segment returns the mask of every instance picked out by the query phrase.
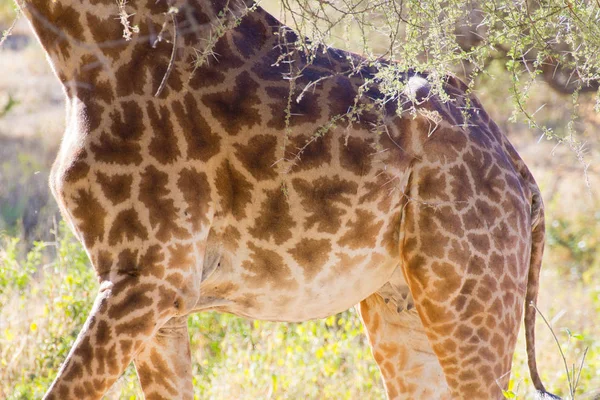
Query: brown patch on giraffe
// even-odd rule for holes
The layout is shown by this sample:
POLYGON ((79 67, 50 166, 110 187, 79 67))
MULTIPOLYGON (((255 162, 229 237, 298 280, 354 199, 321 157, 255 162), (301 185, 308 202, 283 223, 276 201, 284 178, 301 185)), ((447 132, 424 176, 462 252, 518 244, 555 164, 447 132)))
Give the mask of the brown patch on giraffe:
POLYGON ((167 241, 173 237, 181 239, 189 238, 190 233, 179 225, 180 210, 176 207, 173 199, 169 198, 170 192, 168 186, 169 177, 167 173, 159 171, 156 167, 149 165, 141 175, 141 180, 139 190, 139 199, 148 208, 150 226, 154 229, 157 229, 154 235, 159 241, 167 241))
POLYGON ((455 316, 453 312, 448 309, 447 305, 443 304, 441 305, 437 303, 432 302, 428 297, 424 297, 419 300, 420 306, 419 313, 422 317, 425 316, 430 324, 434 324, 439 325, 448 322, 454 321, 455 316))
POLYGON ((368 256, 366 255, 362 255, 350 256, 344 253, 336 253, 335 255, 339 260, 339 262, 333 265, 328 276, 322 280, 325 284, 330 283, 333 281, 337 281, 342 274, 356 266, 363 264, 367 260, 368 256))
POLYGON ((289 63, 283 61, 291 58, 284 55, 287 51, 286 46, 281 46, 275 45, 265 56, 260 58, 257 64, 252 68, 252 72, 258 76, 260 80, 267 81, 274 81, 281 82, 283 77, 290 72, 290 68, 289 63))
POLYGON ((217 60, 214 63, 213 67, 221 71, 227 71, 234 68, 239 68, 244 65, 244 61, 237 56, 233 51, 228 41, 227 37, 222 37, 215 45, 213 51, 216 55, 217 60))
MULTIPOLYGON (((154 368, 153 376, 156 382, 161 388, 166 390, 173 398, 179 395, 179 392, 172 381, 171 383, 170 378, 172 373, 167 362, 164 360, 154 347, 151 352, 150 359, 154 368)), ((161 400, 164 396, 160 396, 161 400)))
POLYGON ((161 279, 164 277, 165 267, 164 269, 163 263, 165 256, 162 249, 159 245, 153 245, 148 248, 144 254, 140 256, 138 264, 141 268, 141 274, 145 276, 151 275, 161 279))
POLYGON ((61 35, 65 35, 75 40, 80 41, 84 41, 84 29, 79 19, 80 15, 76 9, 62 3, 54 2, 49 2, 42 0, 33 0, 26 7, 32 7, 39 16, 29 19, 34 28, 44 48, 51 53, 60 53, 64 59, 69 59, 71 46, 68 40, 61 35), (56 33, 61 31, 61 34, 56 33))
POLYGON ((159 291, 159 300, 157 305, 159 312, 164 313, 164 311, 168 311, 174 308, 179 308, 181 305, 177 293, 175 291, 165 287, 161 287, 159 291))
POLYGON ((468 178, 467 170, 464 165, 455 165, 449 169, 449 177, 448 184, 450 184, 452 197, 457 200, 466 200, 472 198, 474 195, 473 189, 468 178))
MULTIPOLYGON (((179 6, 179 11, 176 15, 177 25, 186 46, 193 46, 197 44, 199 38, 197 29, 201 25, 207 24, 211 22, 211 18, 203 11, 200 2, 193 0, 187 0, 185 3, 179 6)), ((155 8, 163 2, 157 2, 154 0, 148 0, 148 8, 155 8)), ((163 4, 167 9, 163 13, 168 11, 168 4, 163 4)))
POLYGON ((143 112, 139 105, 134 101, 122 101, 121 104, 122 113, 116 109, 110 114, 110 120, 112 121, 110 130, 111 134, 125 141, 132 141, 141 138, 146 128, 144 124, 143 112))
POLYGON ((418 193, 419 199, 426 202, 445 201, 449 201, 450 199, 447 193, 447 183, 446 174, 437 167, 433 168, 428 167, 424 167, 419 170, 417 177, 418 181, 418 193))
POLYGON ((243 275, 253 287, 263 287, 267 285, 273 288, 282 289, 295 289, 298 285, 293 277, 290 269, 286 264, 281 256, 273 251, 261 248, 249 242, 248 247, 251 252, 251 261, 244 261, 241 266, 248 272, 243 275))
POLYGON ((85 16, 87 20, 87 26, 90 31, 95 42, 99 44, 99 47, 103 54, 109 56, 114 61, 118 60, 122 55, 124 45, 119 45, 117 44, 123 41, 123 27, 119 21, 119 19, 112 16, 105 19, 88 12, 85 16))
POLYGON ((386 231, 383 236, 382 244, 387 250, 390 255, 395 256, 399 256, 400 254, 399 248, 400 232, 400 227, 402 215, 402 212, 398 212, 388 221, 388 225, 386 231))
POLYGON ((111 336, 111 327, 105 320, 99 321, 95 336, 95 344, 100 347, 107 345, 109 343, 111 336))
MULTIPOLYGON (((198 90, 202 88, 207 87, 217 86, 225 81, 225 74, 216 67, 218 66, 212 66, 204 65, 197 68, 192 77, 189 81, 189 84, 192 89, 198 90)), ((195 62, 195 58, 192 58, 189 60, 189 64, 193 64, 195 62)))
POLYGON ((269 33, 261 20, 251 14, 242 19, 242 20, 237 28, 233 32, 233 41, 238 51, 243 57, 248 58, 256 54, 266 43, 269 37, 269 33))
POLYGON ((253 80, 248 72, 244 71, 237 76, 236 81, 236 86, 229 90, 219 93, 206 94, 202 98, 203 103, 209 108, 213 116, 230 135, 236 135, 240 132, 242 128, 250 128, 261 123, 261 114, 256 106, 261 102, 257 92, 260 85, 253 80))
POLYGON ((377 243, 377 237, 383 225, 383 221, 376 222, 376 216, 371 212, 366 210, 358 209, 356 211, 356 218, 352 220, 348 223, 349 230, 338 240, 338 244, 342 246, 346 246, 352 249, 367 248, 374 248, 377 243))
POLYGON ((207 216, 211 202, 211 191, 207 176, 205 172, 199 172, 192 167, 181 170, 177 185, 182 194, 187 206, 184 211, 188 222, 196 232, 200 230, 203 224, 208 222, 207 216))
POLYGON ((173 125, 171 121, 171 114, 169 110, 166 106, 162 105, 157 110, 154 103, 150 101, 146 105, 151 126, 152 136, 148 149, 150 154, 163 165, 173 163, 181 154, 178 144, 177 137, 174 131, 173 125))
POLYGON ((493 203, 500 203, 502 199, 505 183, 500 169, 492 163, 492 159, 489 153, 480 150, 476 148, 472 147, 470 152, 463 155, 464 162, 473 180, 477 185, 475 189, 479 195, 484 196, 493 203))
MULTIPOLYGON (((461 237, 465 234, 464 230, 462 226, 462 221, 459 214, 450 206, 438 206, 433 210, 433 215, 438 223, 438 226, 442 227, 443 230, 450 232, 457 236, 461 237)), ((456 202, 452 205, 455 206, 456 202)))
POLYGON ((249 229, 249 233, 254 237, 268 241, 272 239, 276 244, 280 245, 284 243, 292 237, 292 229, 297 225, 290 213, 290 208, 286 194, 281 187, 265 192, 265 200, 261 206, 259 215, 255 218, 255 222, 253 227, 249 229))
POLYGON ((397 189, 397 182, 401 179, 382 172, 377 175, 374 181, 368 181, 363 183, 361 192, 365 193, 359 199, 359 204, 364 204, 368 202, 377 202, 377 207, 379 211, 387 214, 390 210, 391 204, 392 206, 393 191, 397 189))
POLYGON ((122 203, 130 198, 133 179, 132 175, 126 175, 116 174, 111 176, 98 171, 96 175, 97 180, 104 195, 114 205, 122 203))
POLYGON ((87 162, 87 150, 80 148, 73 153, 70 157, 70 160, 66 164, 67 166, 64 171, 64 178, 66 182, 72 183, 76 182, 81 179, 85 178, 88 174, 90 170, 90 166, 87 162))
POLYGON ((221 166, 217 169, 216 174, 215 183, 220 200, 218 203, 224 213, 230 212, 238 220, 246 217, 245 207, 252 201, 252 186, 240 172, 236 170, 229 160, 225 160, 221 166))
MULTIPOLYGON (((147 363, 136 363, 136 372, 142 387, 146 388, 152 384, 154 380, 154 374, 149 364, 147 363)), ((144 396, 145 399, 149 397, 146 393, 144 396)))
POLYGON ((471 252, 467 242, 454 239, 451 242, 447 252, 448 260, 462 267, 468 264, 469 257, 471 252))
POLYGON ((320 272, 329 258, 329 253, 331 252, 332 248, 330 241, 326 239, 320 239, 320 240, 304 238, 292 249, 288 251, 293 257, 296 262, 303 268, 305 279, 309 281, 313 280, 316 275, 320 272))
POLYGON ((224 231, 221 236, 221 242, 224 244, 225 248, 232 251, 238 249, 239 240, 241 239, 241 235, 239 231, 236 227, 232 226, 228 226, 224 231))
POLYGON ((102 250, 99 250, 96 255, 92 254, 91 259, 92 257, 92 262, 96 270, 98 275, 101 282, 103 281, 105 277, 104 275, 110 272, 113 262, 112 257, 110 252, 102 250))
POLYGON ((136 238, 143 240, 148 240, 148 232, 139 219, 138 214, 133 208, 130 208, 119 212, 115 218, 109 233, 108 239, 109 245, 113 246, 122 242, 125 238, 130 241, 132 241, 136 238))
POLYGON ((333 83, 328 96, 329 100, 328 104, 329 114, 329 119, 336 118, 347 114, 354 105, 358 93, 351 80, 344 76, 338 76, 333 79, 333 83))
POLYGON ((72 381, 83 377, 83 373, 82 364, 76 361, 71 360, 71 362, 65 367, 64 372, 64 377, 67 381, 71 380, 72 381))
POLYGON ((488 254, 491 245, 490 240, 487 233, 485 234, 479 234, 471 233, 467 235, 470 242, 473 246, 475 250, 483 254, 488 254))
POLYGON ((137 311, 142 310, 154 304, 154 302, 152 298, 154 290, 156 286, 153 284, 139 284, 127 291, 124 299, 117 303, 112 303, 107 313, 110 319, 118 321, 137 311))
POLYGON ((100 136, 97 143, 92 143, 90 147, 95 156, 96 161, 104 162, 109 164, 126 165, 132 165, 130 164, 140 165, 142 161, 141 148, 139 144, 133 141, 128 141, 113 138, 104 131, 100 136))
POLYGON ((115 333, 119 336, 128 336, 133 338, 135 337, 146 336, 150 334, 155 327, 154 317, 155 311, 151 310, 138 317, 130 319, 116 325, 115 328, 115 333))
POLYGON ((285 153, 292 155, 291 159, 296 159, 295 164, 291 167, 291 172, 298 172, 310 169, 318 168, 320 166, 330 163, 332 158, 331 151, 331 147, 332 135, 328 134, 318 137, 311 136, 302 134, 302 135, 293 136, 290 140, 285 153))
MULTIPOLYGON (((147 2, 143 5, 140 4, 140 7, 144 7, 144 10, 148 12, 149 14, 154 15, 167 13, 169 10, 169 5, 162 2, 157 2, 154 0, 147 0, 147 2)), ((187 8, 191 5, 195 5, 198 7, 200 6, 194 1, 190 0, 186 0, 186 1, 181 7, 180 11, 184 10, 186 6, 187 8)), ((95 0, 98 1, 103 1, 101 0, 95 0)))
POLYGON ((251 138, 246 146, 239 143, 233 144, 236 150, 235 155, 250 174, 258 181, 275 178, 278 175, 274 165, 277 160, 276 156, 277 142, 277 137, 269 135, 256 135, 251 138))
POLYGON ((339 137, 340 151, 340 162, 341 166, 359 176, 364 176, 370 173, 372 161, 375 151, 372 145, 369 141, 351 136, 347 138, 345 137, 339 137))
POLYGON ((287 127, 293 127, 304 124, 313 123, 317 121, 320 117, 319 96, 317 93, 307 92, 303 94, 301 100, 298 101, 301 92, 297 90, 292 93, 290 98, 290 88, 278 86, 276 87, 267 87, 266 92, 272 102, 269 106, 271 110, 271 119, 267 122, 267 126, 273 128, 281 130, 287 127))
MULTIPOLYGON (((177 272, 172 272, 166 277, 165 281, 172 285, 174 287, 178 287, 176 288, 183 287, 185 284, 185 278, 181 273, 177 272)), ((175 262, 171 264, 174 265, 180 265, 175 262)))
POLYGON ((459 158, 461 152, 467 147, 468 139, 464 131, 457 129, 444 128, 437 130, 432 134, 424 147, 424 154, 428 161, 434 163, 439 161, 443 164, 453 161, 459 158))
POLYGON ((432 280, 428 294, 428 297, 435 301, 441 302, 446 301, 451 294, 457 292, 461 288, 462 278, 458 272, 456 266, 445 262, 433 262, 431 265, 431 270, 436 278, 432 280))
MULTIPOLYGON (((155 94, 164 76, 168 66, 172 49, 172 45, 163 41, 154 44, 149 41, 137 41, 132 52, 130 60, 122 65, 115 73, 117 80, 116 88, 118 97, 125 97, 133 94, 144 95, 147 89, 145 87, 147 82, 146 78, 149 73, 151 80, 151 85, 150 94, 155 94)), ((176 92, 181 90, 183 86, 178 68, 174 67, 169 75, 167 83, 161 95, 163 97, 168 96, 171 88, 176 92)), ((149 35, 147 23, 140 25, 140 36, 149 35)))
POLYGON ((240 289, 239 285, 235 284, 231 282, 227 282, 223 283, 217 284, 211 287, 207 288, 207 294, 204 295, 219 298, 226 298, 224 299, 230 298, 232 294, 236 293, 240 289))
POLYGON ((435 212, 420 212, 419 225, 421 232, 421 251, 428 257, 432 257, 440 259, 443 259, 445 255, 445 249, 451 239, 439 233, 441 227, 439 222, 435 222, 438 220, 435 216, 435 212))
POLYGON ((137 261, 138 255, 138 250, 124 249, 119 253, 116 266, 117 266, 117 271, 121 274, 125 274, 132 277, 136 277, 140 275, 140 266, 137 261))
POLYGON ((409 118, 401 118, 399 117, 394 119, 392 123, 396 129, 390 129, 377 136, 379 147, 385 151, 387 156, 384 162, 387 165, 393 165, 402 168, 406 168, 411 161, 415 158, 415 152, 413 142, 412 128, 413 120, 409 118))
POLYGON ((168 247, 169 255, 169 265, 170 269, 188 270, 191 269, 194 265, 192 257, 193 253, 193 244, 186 244, 178 243, 172 245, 168 247))
POLYGON ((311 182, 298 178, 292 180, 292 184, 294 189, 302 199, 301 203, 305 210, 310 214, 304 222, 304 229, 310 229, 316 225, 319 232, 336 233, 341 226, 341 218, 347 211, 338 205, 350 206, 351 204, 349 197, 356 194, 359 186, 354 182, 345 180, 336 175, 333 177, 321 177, 311 182))
MULTIPOLYGON (((77 73, 78 77, 78 81, 84 82, 93 86, 89 90, 81 91, 78 95, 80 99, 86 108, 92 103, 97 104, 98 100, 108 105, 112 105, 114 101, 114 92, 111 84, 107 79, 103 81, 100 77, 104 67, 103 63, 99 61, 97 55, 88 54, 81 57, 77 73)), ((90 132, 98 127, 93 125, 97 122, 92 122, 91 119, 101 120, 101 115, 92 117, 91 112, 85 112, 88 119, 88 127, 90 132)))
POLYGON ((198 104, 191 93, 187 93, 184 97, 183 104, 177 101, 172 104, 172 108, 180 126, 187 144, 187 158, 206 162, 220 151, 220 137, 212 131, 209 125, 198 110, 199 110, 198 104))
POLYGON ((77 229, 83 237, 84 244, 88 249, 94 246, 97 240, 102 241, 105 233, 104 226, 106 214, 105 210, 90 190, 79 189, 72 199, 75 205, 72 209, 72 214, 79 222, 75 224, 77 229))
POLYGON ((250 310, 257 307, 258 302, 256 293, 243 293, 242 295, 234 297, 232 299, 235 303, 241 306, 245 310, 250 310))
POLYGON ((88 130, 91 132, 97 130, 100 126, 103 121, 103 113, 105 108, 96 101, 92 99, 93 100, 87 100, 84 105, 85 109, 85 113, 87 117, 88 126, 88 130))

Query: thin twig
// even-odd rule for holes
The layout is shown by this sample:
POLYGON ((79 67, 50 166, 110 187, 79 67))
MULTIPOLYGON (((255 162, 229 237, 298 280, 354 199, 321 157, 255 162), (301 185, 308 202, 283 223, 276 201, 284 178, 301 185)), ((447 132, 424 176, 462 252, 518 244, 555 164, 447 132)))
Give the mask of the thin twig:
POLYGON ((159 87, 154 97, 159 97, 165 86, 168 79, 170 75, 175 62, 175 58, 177 49, 177 43, 178 35, 177 24, 175 16, 175 12, 171 12, 171 9, 169 12, 171 16, 172 20, 174 33, 173 38, 173 44, 172 51, 169 63, 167 69, 159 87))
POLYGON ((531 302, 530 305, 532 307, 536 310, 537 314, 539 314, 550 331, 556 343, 563 361, 565 370, 567 374, 567 376, 571 397, 573 398, 574 393, 573 386, 569 372, 569 369, 567 363, 566 358, 563 351, 558 339, 553 329, 550 324, 545 317, 533 302, 531 302))
POLYGON ((7 38, 11 35, 14 28, 21 15, 21 11, 19 10, 18 10, 14 20, 13 21, 9 28, 3 32, 2 36, 0 39, 0 46, 1 48, 7 38))
POLYGON ((579 382, 581 374, 586 356, 589 349, 589 347, 586 347, 584 351, 584 352, 579 369, 577 378, 575 382, 575 390, 579 384, 579 382))

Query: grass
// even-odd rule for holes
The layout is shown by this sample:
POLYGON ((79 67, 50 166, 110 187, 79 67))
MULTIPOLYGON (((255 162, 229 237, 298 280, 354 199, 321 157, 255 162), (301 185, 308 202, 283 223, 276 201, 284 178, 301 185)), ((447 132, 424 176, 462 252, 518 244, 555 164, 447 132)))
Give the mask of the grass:
MULTIPOLYGON (((300 324, 283 324, 246 320, 229 315, 210 313, 195 314, 189 319, 194 365, 194 385, 198 398, 328 398, 332 399, 383 398, 383 391, 377 368, 372 360, 357 316, 353 310, 323 320, 300 324)), ((19 258, 19 239, 5 235, 0 256, 0 393, 0 397, 13 400, 40 398, 52 380, 84 321, 95 295, 97 283, 84 250, 61 223, 52 242, 36 242, 27 254, 19 258)), ((113 398, 138 398, 141 392, 131 367, 108 395, 113 398)))

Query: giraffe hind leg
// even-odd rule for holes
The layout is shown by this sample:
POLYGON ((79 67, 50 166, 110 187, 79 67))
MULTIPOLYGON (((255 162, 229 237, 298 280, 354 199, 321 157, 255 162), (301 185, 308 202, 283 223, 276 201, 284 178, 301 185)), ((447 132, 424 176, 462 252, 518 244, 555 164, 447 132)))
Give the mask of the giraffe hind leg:
POLYGON ((510 228, 518 226, 518 222, 511 219, 514 212, 498 219, 497 226, 505 226, 505 230, 486 230, 477 225, 471 230, 469 225, 453 224, 453 215, 440 208, 431 207, 413 202, 408 205, 405 212, 405 228, 402 253, 404 273, 418 312, 432 347, 439 359, 453 398, 460 399, 503 399, 502 390, 507 388, 510 375, 512 358, 522 317, 528 266, 527 250, 528 245, 525 239, 529 234, 525 226, 521 236, 510 228))
POLYGON ((166 322, 150 340, 145 343, 143 349, 134 357, 134 362, 143 391, 146 400, 173 399, 193 399, 192 370, 189 336, 187 325, 187 317, 177 317, 166 322))
POLYGON ((422 324, 414 308, 407 288, 400 293, 392 284, 388 283, 384 287, 361 302, 357 307, 365 328, 374 357, 382 375, 387 394, 389 399, 444 399, 449 398, 448 388, 441 368, 437 358, 430 346, 422 324))

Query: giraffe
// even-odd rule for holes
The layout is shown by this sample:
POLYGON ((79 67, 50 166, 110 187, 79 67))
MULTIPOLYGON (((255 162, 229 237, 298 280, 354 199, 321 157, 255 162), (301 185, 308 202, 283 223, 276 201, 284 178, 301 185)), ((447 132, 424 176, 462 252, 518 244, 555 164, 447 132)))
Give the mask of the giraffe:
POLYGON ((18 0, 66 93, 66 131, 50 177, 50 186, 65 219, 86 250, 101 285, 90 314, 45 399, 99 399, 133 361, 146 399, 190 399, 193 392, 187 317, 192 312, 217 311, 255 319, 292 322, 325 317, 357 305, 389 399, 499 399, 507 386, 520 322, 524 315, 530 373, 539 395, 548 397, 535 365, 534 330, 535 310, 527 305, 536 301, 544 239, 544 210, 539 188, 522 160, 464 83, 447 76, 445 90, 452 100, 445 103, 431 93, 426 74, 405 71, 406 88, 389 102, 378 87, 377 73, 387 62, 372 66, 358 55, 322 46, 311 55, 295 48, 299 36, 250 0, 131 0, 127 3, 104 0, 18 0))

